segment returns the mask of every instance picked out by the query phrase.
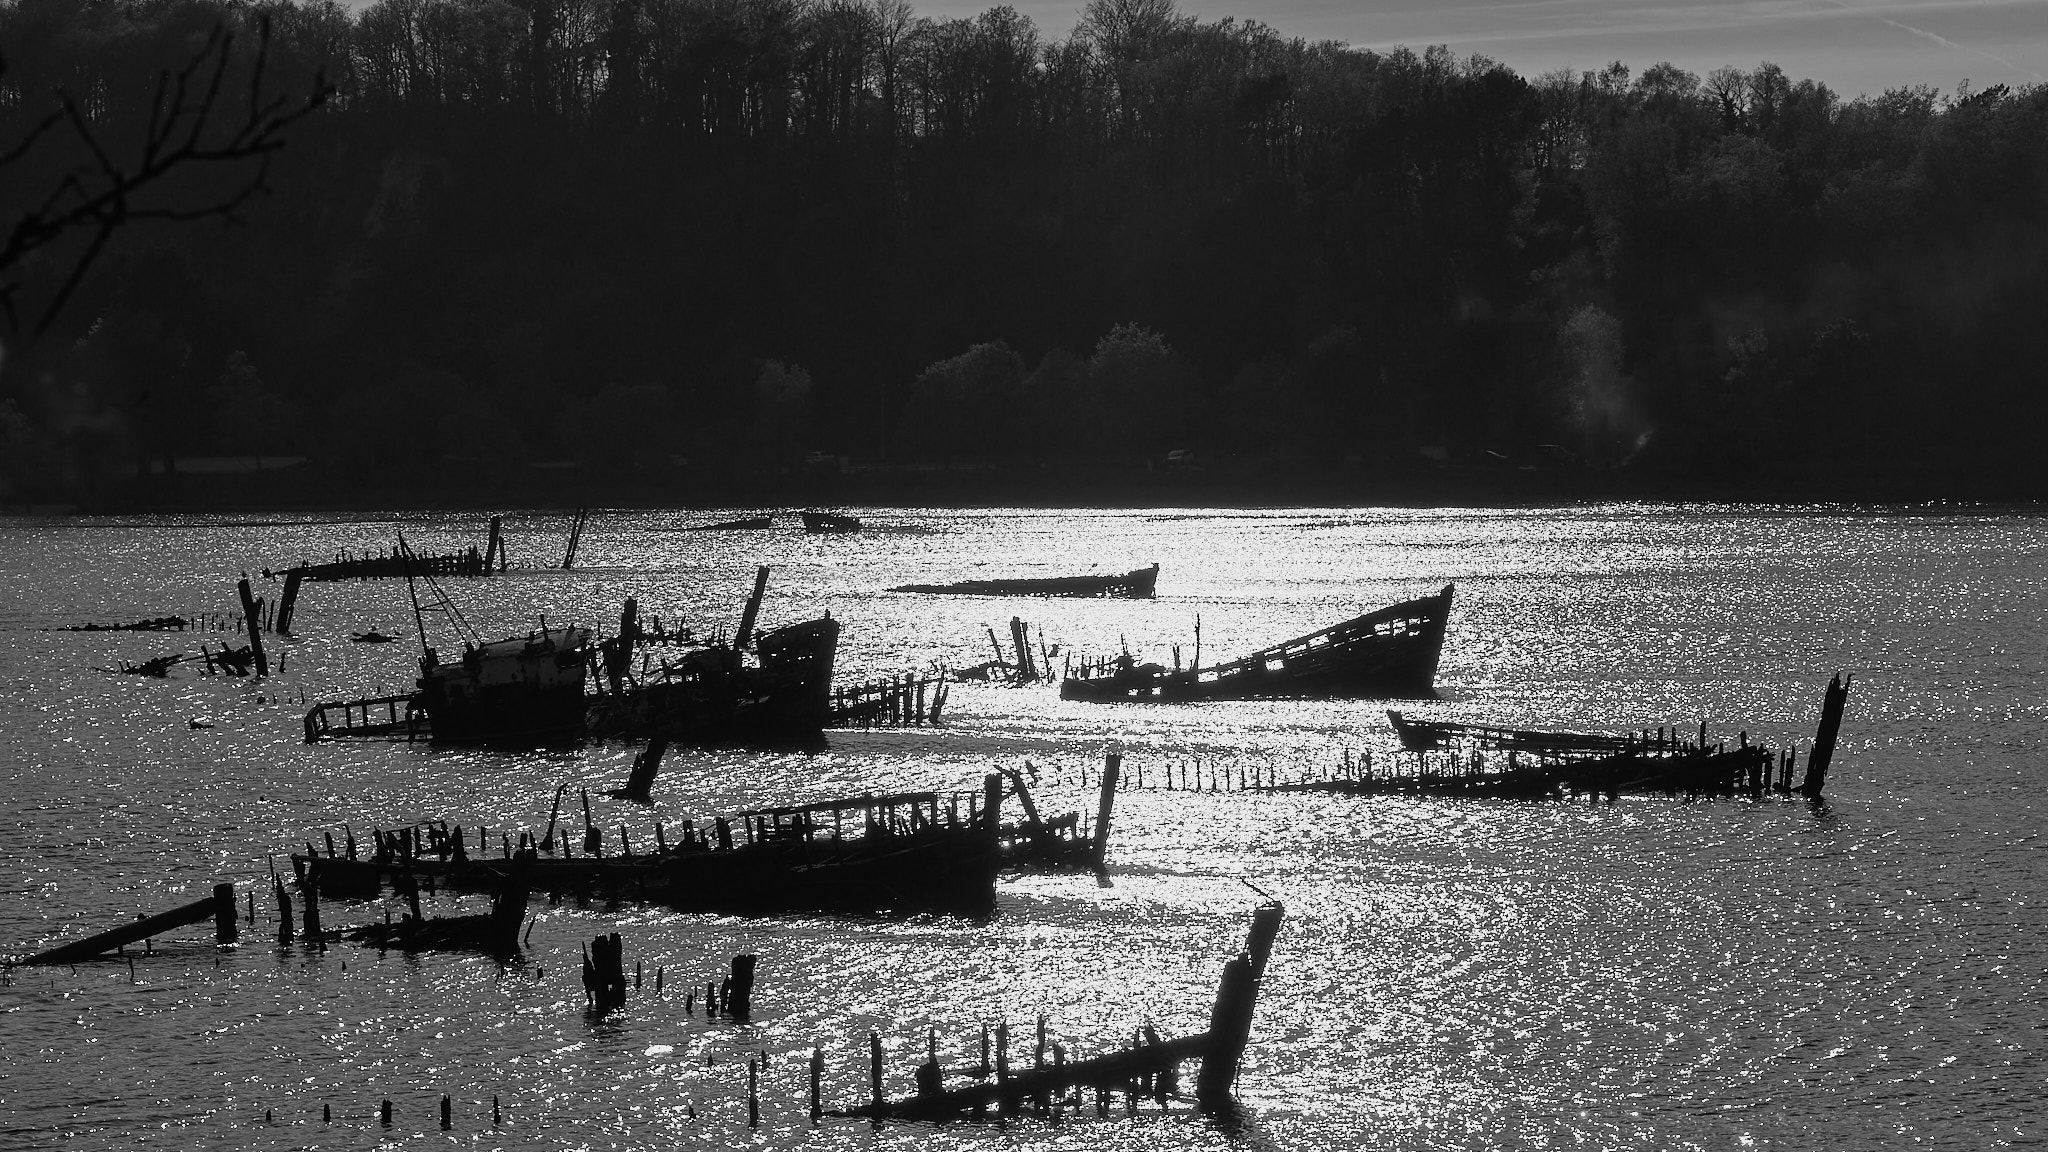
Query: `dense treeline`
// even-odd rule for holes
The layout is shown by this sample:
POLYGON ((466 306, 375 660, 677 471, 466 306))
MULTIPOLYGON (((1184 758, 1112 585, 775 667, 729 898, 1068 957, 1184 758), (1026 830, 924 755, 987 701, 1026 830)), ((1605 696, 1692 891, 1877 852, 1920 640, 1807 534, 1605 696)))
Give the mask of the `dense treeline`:
POLYGON ((902 0, 381 0, 354 17, 327 0, 14 0, 0 4, 0 207, 17 214, 86 160, 85 126, 105 145, 137 132, 157 83, 221 23, 240 30, 224 107, 245 106, 260 22, 271 31, 260 84, 285 89, 323 74, 334 95, 302 123, 232 224, 136 222, 114 236, 50 333, 29 340, 19 316, 57 288, 78 250, 59 245, 14 269, 0 435, 17 486, 201 454, 305 453, 379 475, 415 477, 565 460, 601 475, 734 475, 796 467, 810 451, 913 460, 1152 459, 1174 449, 1281 470, 1380 470, 1418 461, 1586 463, 1665 475, 1791 483, 1818 475, 2025 485, 2039 473, 2030 444, 2048 409, 2048 88, 1905 89, 1849 100, 1768 64, 1698 76, 1666 65, 1525 78, 1487 59, 1305 42, 1253 21, 1199 22, 1162 0, 1090 0, 1072 36, 1054 41, 1009 7, 968 19, 923 19, 902 0), (18 150, 61 89, 82 122, 18 150))

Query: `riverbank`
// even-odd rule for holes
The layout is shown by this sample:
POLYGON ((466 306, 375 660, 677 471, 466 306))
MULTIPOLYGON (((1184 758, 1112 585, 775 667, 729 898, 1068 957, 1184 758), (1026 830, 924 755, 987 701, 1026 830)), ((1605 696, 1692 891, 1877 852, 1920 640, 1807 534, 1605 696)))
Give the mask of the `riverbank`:
POLYGON ((1049 465, 1018 467, 873 466, 740 477, 676 474, 648 477, 601 476, 571 469, 526 469, 482 475, 365 476, 312 464, 268 471, 158 474, 65 499, 52 492, 29 502, 5 501, 6 514, 107 514, 325 511, 344 508, 645 507, 744 509, 850 506, 949 507, 998 506, 1077 507, 1526 507, 1615 502, 1759 504, 2026 504, 2041 501, 2048 492, 2005 478, 1891 472, 1883 475, 1772 478, 1677 476, 1622 470, 1465 468, 1277 473, 1270 470, 1049 465))

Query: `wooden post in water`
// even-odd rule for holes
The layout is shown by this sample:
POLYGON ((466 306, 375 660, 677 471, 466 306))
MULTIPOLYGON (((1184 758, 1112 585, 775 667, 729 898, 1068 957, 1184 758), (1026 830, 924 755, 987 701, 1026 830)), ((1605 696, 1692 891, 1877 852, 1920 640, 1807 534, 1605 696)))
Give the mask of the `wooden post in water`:
POLYGON ((501 517, 495 515, 490 518, 487 548, 484 558, 483 576, 493 575, 493 560, 497 565, 495 571, 505 571, 505 560, 502 533, 501 517))
POLYGON ((234 944, 238 938, 238 921, 236 916, 234 884, 230 883, 215 884, 213 899, 216 936, 216 947, 222 947, 234 944))
POLYGON ((304 572, 304 564, 290 569, 286 572, 284 586, 275 618, 274 629, 276 633, 287 637, 291 635, 291 624, 296 602, 304 572))
POLYGON ((1836 673, 1825 692, 1822 713, 1814 744, 1808 754, 1806 770, 1798 791, 1811 800, 1821 796, 1846 705, 1849 688, 1853 681, 1853 673, 1845 680, 1841 673, 1836 673))
POLYGON ((744 1024, 750 1022, 751 995, 754 980, 757 957, 754 953, 734 955, 731 962, 730 991, 727 998, 727 1006, 731 1019, 736 1023, 744 1024))
POLYGON ((1255 909, 1252 926, 1248 934, 1246 954, 1252 965, 1254 977, 1262 977, 1284 913, 1283 906, 1277 901, 1269 901, 1255 909))
POLYGON ((252 592, 249 579, 245 576, 238 581, 238 592, 243 610, 246 629, 259 677, 267 677, 270 672, 262 644, 260 611, 252 592))
POLYGON ((210 917, 214 920, 217 945, 232 944, 237 937, 233 884, 215 885, 212 896, 153 916, 147 916, 125 925, 31 955, 15 962, 24 965, 71 964, 90 959, 130 943, 148 939, 172 928, 203 921, 210 917))
POLYGON ((1215 1103, 1231 1096, 1238 1064, 1248 1043, 1258 981, 1248 957, 1241 955, 1226 963, 1212 1011, 1206 1047, 1196 1078, 1196 1098, 1205 1103, 1215 1103))
POLYGON ((1009 625, 1016 654, 1017 680, 1021 683, 1035 682, 1038 678, 1036 669, 1027 639, 1028 628, 1020 618, 1014 615, 1009 625))
POLYGON ((1246 952, 1226 963, 1212 1010, 1205 1051, 1197 1074, 1196 1097, 1206 1104, 1214 1104, 1231 1096, 1239 1062, 1248 1043, 1259 983, 1284 909, 1277 901, 1271 901, 1256 910, 1246 952))
POLYGON ((630 671, 639 633, 637 599, 628 595, 622 608, 618 633, 604 662, 605 673, 612 692, 617 695, 623 691, 625 675, 630 671))
POLYGON ((985 775, 981 816, 986 834, 992 839, 1000 836, 1000 808, 1003 791, 1001 775, 996 772, 985 775))
POLYGON ((768 565, 760 565, 757 570, 755 584, 747 602, 733 646, 735 651, 744 648, 749 642, 765 591, 770 569, 768 565))
POLYGON ((1007 1090, 1010 1074, 1008 1051, 1008 1030, 1006 1021, 998 1021, 995 1030, 995 1069, 1000 1105, 1003 1111, 1008 1112, 1012 1106, 1007 1090))
POLYGON ((541 842, 541 850, 551 855, 555 852, 555 831, 560 804, 568 785, 564 783, 559 785, 552 804, 549 823, 541 842))
POLYGON ((1105 857, 1111 826, 1115 795, 1120 772, 1121 756, 1117 753, 1106 754, 1099 796, 1093 850, 1094 863, 1098 869, 1102 867, 1105 857))
POLYGON ((274 896, 277 904, 279 921, 277 939, 280 944, 290 943, 294 938, 293 916, 290 900, 280 878, 273 876, 274 896))
POLYGON ((626 786, 615 794, 620 798, 642 804, 651 804, 651 787, 656 777, 661 759, 669 742, 666 736, 655 736, 650 738, 647 747, 635 757, 626 786))
POLYGON ((871 1029, 869 1039, 871 1100, 878 1114, 885 1103, 882 1089, 883 1067, 882 1046, 877 1032, 871 1029))
POLYGON ((563 562, 560 568, 564 571, 572 570, 576 553, 587 517, 588 511, 587 507, 578 509, 573 520, 563 562))
POLYGON ((304 902, 303 917, 303 931, 308 940, 318 943, 322 929, 319 908, 319 891, 316 868, 309 866, 301 882, 302 897, 304 902))

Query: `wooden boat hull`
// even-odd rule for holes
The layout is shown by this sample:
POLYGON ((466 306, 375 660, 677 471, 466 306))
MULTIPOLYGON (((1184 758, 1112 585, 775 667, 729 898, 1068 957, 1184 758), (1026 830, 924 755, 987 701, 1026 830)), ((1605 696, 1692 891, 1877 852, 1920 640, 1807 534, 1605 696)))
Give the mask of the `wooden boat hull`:
POLYGON ((1419 765, 1430 752, 1448 751, 1454 763, 1469 764, 1469 769, 1431 778, 1431 783, 1507 778, 1548 781, 1554 794, 1618 797, 1622 793, 1656 792, 1694 796, 1761 795, 1768 791, 1791 793, 1791 762, 1743 738, 1735 748, 1708 742, 1704 723, 1696 739, 1673 728, 1625 735, 1506 728, 1486 725, 1416 720, 1390 710, 1388 715, 1406 751, 1416 754, 1419 765), (1505 761, 1506 770, 1489 770, 1482 755, 1490 753, 1495 764, 1505 761))
POLYGON ((914 584, 894 587, 888 591, 930 594, 1061 597, 1066 598, 1153 598, 1160 565, 1121 574, 999 580, 972 580, 943 584, 914 584))
POLYGON ((811 532, 858 532, 862 526, 858 518, 846 515, 805 511, 800 514, 805 530, 811 532))
POLYGON ((1447 585, 1439 594, 1403 602, 1223 664, 1198 670, 1172 671, 1151 666, 1114 669, 1100 676, 1072 676, 1061 682, 1062 699, 1095 702, 1173 703, 1269 698, 1431 698, 1454 589, 1447 585))
POLYGON ((1613 756, 1624 752, 1639 751, 1649 746, 1643 737, 1543 730, 1532 730, 1414 719, 1394 709, 1386 713, 1405 751, 1422 752, 1465 745, 1528 755, 1543 760, 1579 760, 1613 756))
POLYGON ((484 577, 492 574, 491 564, 472 547, 465 552, 443 555, 414 555, 409 557, 396 553, 387 556, 375 555, 301 566, 297 570, 304 581, 324 581, 391 579, 404 579, 408 574, 438 577, 484 577))
POLYGON ((432 742, 439 744, 484 745, 571 745, 582 739, 585 722, 589 629, 572 627, 469 647, 458 662, 441 663, 430 654, 423 658, 416 709, 426 716, 432 742))
POLYGON ((829 617, 787 626, 760 635, 756 640, 757 666, 740 665, 734 653, 721 660, 688 661, 679 674, 585 702, 584 727, 592 737, 638 739, 659 737, 681 742, 776 742, 816 740, 829 720, 832 679, 839 625, 829 617))
MULTIPOLYGON (((980 915, 990 911, 1003 843, 1000 778, 989 776, 979 794, 899 793, 761 809, 714 818, 705 828, 685 820, 680 842, 668 843, 657 829, 655 852, 608 856, 601 852, 602 838, 586 833, 585 843, 600 850, 578 856, 522 852, 515 856, 501 833, 506 859, 465 855, 463 831, 437 822, 374 836, 375 853, 358 860, 353 833, 347 835, 349 856, 337 855, 330 834, 326 856, 312 849, 291 859, 302 888, 335 897, 373 897, 386 886, 409 893, 442 890, 503 892, 512 870, 527 888, 586 897, 659 902, 681 910, 759 914, 804 911, 885 912, 940 910, 980 915)), ((552 819, 541 839, 552 844, 557 830, 552 819)))
POLYGON ((1487 771, 1458 775, 1391 775, 1372 778, 1325 780, 1272 786, 1269 791, 1327 793, 1354 796, 1411 795, 1474 799, 1546 800, 1561 797, 1561 784, 1551 773, 1540 768, 1519 767, 1500 771, 1487 771))
MULTIPOLYGON (((862 837, 844 842, 794 840, 744 845, 729 849, 697 848, 630 857, 541 857, 530 864, 526 880, 534 890, 658 903, 683 911, 765 914, 798 911, 877 912, 900 910, 945 910, 979 914, 992 906, 995 880, 1001 861, 997 844, 981 830, 934 828, 902 835, 862 837)), ((427 888, 493 892, 502 884, 507 862, 437 858, 386 861, 293 855, 293 867, 331 898, 368 898, 409 878, 427 888)))
POLYGON ((946 910, 979 915, 992 907, 999 857, 995 843, 979 830, 930 829, 901 836, 863 837, 842 847, 794 840, 770 853, 757 844, 746 852, 713 852, 682 858, 668 868, 668 889, 662 902, 679 910, 757 914, 791 911, 854 912, 946 910))

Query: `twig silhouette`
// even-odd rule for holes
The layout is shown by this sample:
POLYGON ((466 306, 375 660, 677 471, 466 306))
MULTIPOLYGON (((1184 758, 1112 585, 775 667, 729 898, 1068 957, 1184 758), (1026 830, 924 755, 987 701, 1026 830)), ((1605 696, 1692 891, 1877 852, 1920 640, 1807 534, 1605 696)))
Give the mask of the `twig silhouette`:
MULTIPOLYGON (((0 180, 42 143, 68 130, 85 155, 38 203, 9 225, 0 248, 0 309, 10 330, 18 329, 16 268, 33 255, 74 234, 86 235, 85 243, 29 333, 31 341, 46 333, 119 228, 131 222, 149 220, 179 222, 215 218, 234 223, 238 210, 265 188, 272 154, 283 146, 285 130, 323 105, 334 88, 316 71, 309 95, 264 97, 264 81, 271 34, 268 16, 259 21, 259 43, 249 72, 247 114, 236 124, 222 104, 229 83, 235 33, 218 24, 184 64, 159 71, 144 130, 131 155, 117 156, 68 90, 55 89, 56 107, 36 121, 20 139, 0 153, 0 180), (181 203, 165 189, 173 174, 215 166, 251 165, 252 169, 230 189, 181 203)), ((0 56, 0 77, 7 73, 7 61, 0 56)))

